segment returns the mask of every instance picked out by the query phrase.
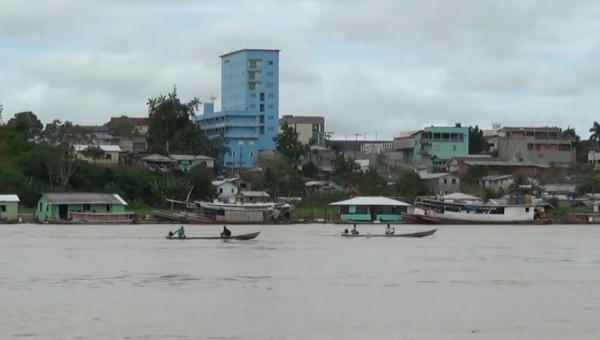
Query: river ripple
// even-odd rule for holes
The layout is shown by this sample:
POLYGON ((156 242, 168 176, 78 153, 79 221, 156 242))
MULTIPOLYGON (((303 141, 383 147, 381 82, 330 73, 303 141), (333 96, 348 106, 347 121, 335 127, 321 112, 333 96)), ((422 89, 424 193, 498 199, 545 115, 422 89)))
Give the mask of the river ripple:
MULTIPOLYGON (((247 242, 197 241, 168 241, 163 238, 171 226, 79 226, 9 225, 0 227, 0 328, 2 338, 29 339, 284 339, 288 340, 311 339, 416 339, 492 339, 505 340, 600 339, 600 228, 579 226, 442 226, 433 237, 422 239, 345 239, 333 236, 342 227, 328 225, 271 226, 232 226, 234 233, 263 230, 256 240, 247 242)), ((187 226, 187 235, 219 234, 220 226, 187 226)), ((397 232, 424 230, 429 226, 398 226, 397 232)), ((364 233, 381 233, 384 227, 358 227, 364 233)))

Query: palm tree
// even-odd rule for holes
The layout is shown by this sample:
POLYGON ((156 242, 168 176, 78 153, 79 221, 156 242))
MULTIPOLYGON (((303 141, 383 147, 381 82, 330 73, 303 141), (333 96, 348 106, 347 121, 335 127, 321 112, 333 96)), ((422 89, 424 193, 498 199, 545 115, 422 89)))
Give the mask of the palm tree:
POLYGON ((600 125, 598 122, 594 122, 592 127, 588 130, 591 134, 589 138, 591 140, 598 142, 600 142, 600 125))

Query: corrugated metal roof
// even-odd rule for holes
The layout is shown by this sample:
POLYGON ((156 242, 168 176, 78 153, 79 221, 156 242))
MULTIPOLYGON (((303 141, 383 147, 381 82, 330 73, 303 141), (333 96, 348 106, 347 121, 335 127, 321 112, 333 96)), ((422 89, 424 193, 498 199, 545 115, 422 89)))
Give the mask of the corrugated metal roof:
POLYGON ((42 196, 45 197, 48 203, 55 204, 104 204, 127 205, 127 203, 117 194, 95 193, 43 193, 42 196))
POLYGON ((351 199, 338 202, 330 203, 330 205, 356 205, 361 206, 361 205, 384 206, 410 206, 410 204, 400 201, 381 196, 377 197, 371 196, 365 196, 361 197, 356 197, 351 199))
POLYGON ((175 154, 171 154, 169 157, 172 159, 179 161, 191 161, 196 160, 196 157, 193 155, 185 155, 175 154))
POLYGON ((423 173, 418 175, 422 178, 420 179, 433 179, 440 178, 453 175, 450 173, 423 173))
POLYGON ((172 163, 177 161, 168 157, 157 154, 153 154, 142 158, 143 161, 164 162, 168 162, 172 163))
POLYGON ((14 194, 4 194, 0 195, 0 202, 20 202, 18 195, 14 194))
POLYGON ((270 196, 267 192, 261 191, 243 191, 238 193, 241 195, 247 197, 270 197, 270 196))
POLYGON ((122 152, 121 148, 117 145, 75 145, 74 147, 77 152, 82 151, 88 149, 88 148, 97 147, 104 151, 105 152, 122 152))

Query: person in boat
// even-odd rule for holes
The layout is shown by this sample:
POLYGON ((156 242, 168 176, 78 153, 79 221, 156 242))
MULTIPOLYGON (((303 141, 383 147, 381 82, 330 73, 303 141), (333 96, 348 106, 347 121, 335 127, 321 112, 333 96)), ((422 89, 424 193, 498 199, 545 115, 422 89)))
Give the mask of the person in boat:
POLYGON ((390 223, 389 225, 388 223, 385 231, 386 236, 387 235, 393 235, 395 232, 395 228, 391 227, 390 223))
POLYGON ((351 234, 356 235, 360 234, 359 233, 356 228, 356 223, 355 225, 354 223, 353 228, 351 232, 351 234))
POLYGON ((185 236, 185 231, 183 226, 181 226, 176 232, 178 237, 180 238, 184 238, 185 236))
POLYGON ((231 231, 225 226, 223 226, 223 232, 219 235, 223 238, 227 238, 231 236, 231 231))
POLYGON ((168 236, 170 238, 174 236, 174 233, 171 231, 169 231, 168 236))
POLYGON ((346 228, 343 232, 343 234, 347 234, 345 235, 349 234, 349 230, 346 228))

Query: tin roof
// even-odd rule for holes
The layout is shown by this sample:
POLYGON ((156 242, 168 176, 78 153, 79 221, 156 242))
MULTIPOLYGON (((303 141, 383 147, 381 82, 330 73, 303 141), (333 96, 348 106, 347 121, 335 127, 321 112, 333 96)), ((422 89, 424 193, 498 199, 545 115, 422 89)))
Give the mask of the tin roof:
POLYGON ((49 203, 54 204, 104 204, 127 205, 127 203, 117 194, 95 193, 43 193, 42 195, 49 203))
POLYGON ((0 202, 20 202, 18 195, 14 194, 0 194, 0 202))
POLYGON ((330 203, 330 205, 355 205, 359 206, 363 205, 376 206, 410 206, 410 204, 400 201, 392 199, 385 197, 364 196, 362 197, 356 197, 348 200, 336 202, 334 203, 330 203))

